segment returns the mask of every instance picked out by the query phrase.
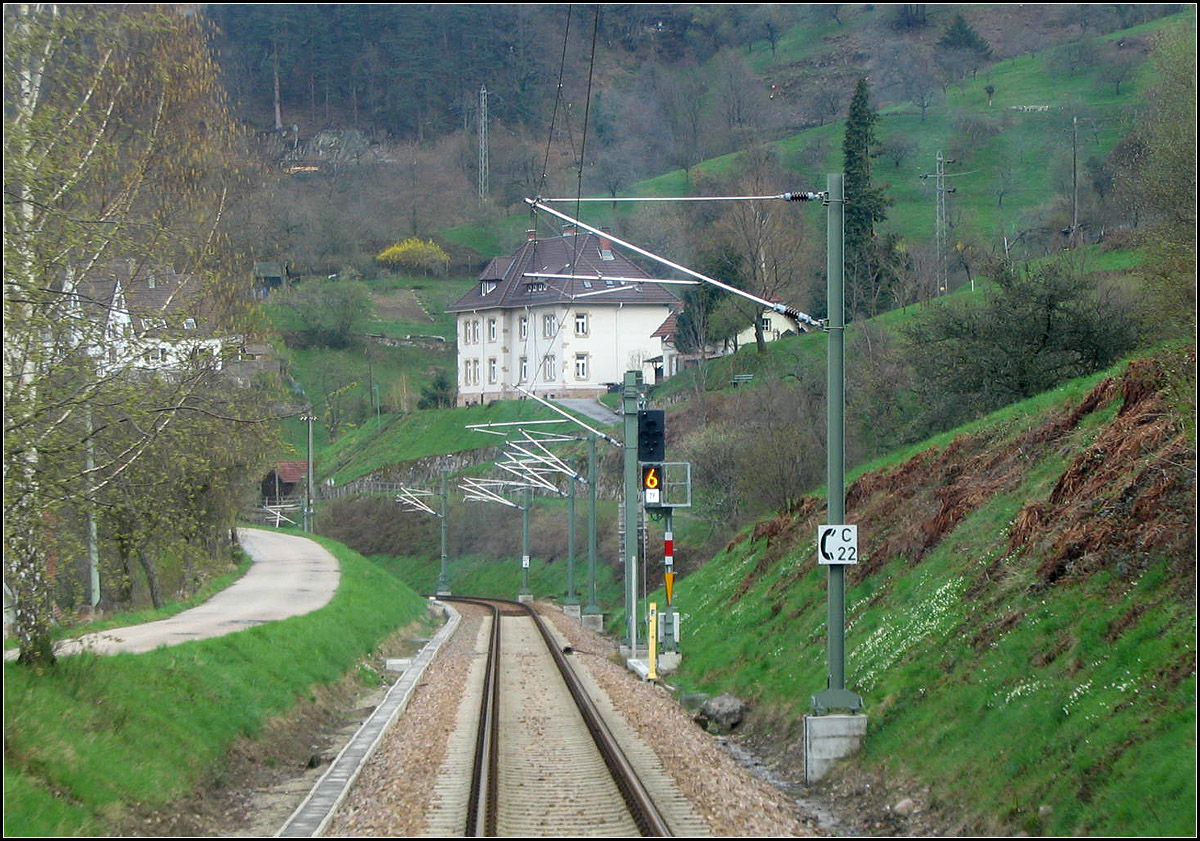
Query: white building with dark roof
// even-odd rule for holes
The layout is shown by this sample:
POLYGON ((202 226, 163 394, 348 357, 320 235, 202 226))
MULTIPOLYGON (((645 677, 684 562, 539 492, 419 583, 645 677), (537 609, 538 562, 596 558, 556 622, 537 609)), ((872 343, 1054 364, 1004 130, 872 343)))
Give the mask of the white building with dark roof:
POLYGON ((67 287, 74 303, 77 346, 95 359, 101 370, 107 373, 171 373, 182 370, 199 362, 207 367, 220 368, 222 348, 231 341, 230 337, 216 336, 204 315, 198 279, 190 275, 180 275, 168 267, 125 260, 115 260, 92 271, 85 280, 68 280, 67 287))
POLYGON ((532 233, 514 254, 493 259, 481 274, 475 287, 447 309, 457 315, 458 404, 465 405, 523 396, 516 386, 546 398, 591 397, 606 393, 609 384, 622 382, 626 371, 641 370, 647 383, 654 383, 655 366, 650 360, 662 354, 660 340, 653 335, 678 303, 677 296, 612 247, 607 238, 589 232, 577 234, 569 229, 562 236, 538 240, 532 233))

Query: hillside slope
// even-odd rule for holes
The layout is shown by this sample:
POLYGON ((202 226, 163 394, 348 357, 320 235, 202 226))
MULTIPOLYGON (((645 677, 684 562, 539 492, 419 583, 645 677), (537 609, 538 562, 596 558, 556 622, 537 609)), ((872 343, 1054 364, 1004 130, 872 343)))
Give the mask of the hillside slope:
MULTIPOLYGON (((839 770, 827 785, 845 785, 877 775, 908 779, 925 788, 919 807, 963 833, 1174 835, 1195 831, 1195 450, 1192 396, 1178 402, 1173 395, 1194 393, 1194 353, 1163 353, 1003 411, 900 463, 862 474, 847 490, 847 521, 859 524, 863 562, 847 574, 847 685, 863 697, 870 727, 862 754, 839 770)), ((684 614, 683 670, 673 681, 688 689, 739 694, 755 706, 746 735, 783 767, 794 758, 810 697, 825 686, 825 577, 815 563, 815 533, 824 513, 824 498, 811 497, 736 537, 722 554, 677 585, 677 603, 684 614)))

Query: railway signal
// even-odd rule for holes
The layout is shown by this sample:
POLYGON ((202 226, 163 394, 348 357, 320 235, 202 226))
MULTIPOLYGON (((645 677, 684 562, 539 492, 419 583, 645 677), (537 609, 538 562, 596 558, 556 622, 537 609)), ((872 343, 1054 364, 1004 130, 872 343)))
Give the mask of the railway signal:
POLYGON ((662 462, 665 457, 665 414, 663 410, 639 410, 638 415, 638 461, 643 462, 662 462))
POLYGON ((661 505, 663 481, 662 477, 663 465, 659 463, 642 464, 641 469, 642 478, 641 483, 644 496, 645 505, 649 507, 657 507, 661 505))

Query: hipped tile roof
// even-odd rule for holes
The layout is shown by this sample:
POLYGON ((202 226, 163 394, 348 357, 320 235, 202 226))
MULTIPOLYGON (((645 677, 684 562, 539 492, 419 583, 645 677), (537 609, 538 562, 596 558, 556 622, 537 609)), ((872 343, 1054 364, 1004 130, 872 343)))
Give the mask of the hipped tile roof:
POLYGON ((598 306, 637 303, 669 306, 678 303, 678 297, 666 286, 649 280, 649 275, 629 259, 613 249, 611 243, 599 235, 586 232, 543 239, 528 239, 513 255, 493 258, 478 278, 480 283, 447 308, 450 313, 486 309, 553 305, 577 300, 598 306), (528 277, 527 273, 574 275, 572 279, 528 277), (646 278, 647 282, 620 282, 604 278, 646 278), (610 288, 609 292, 578 297, 610 288))

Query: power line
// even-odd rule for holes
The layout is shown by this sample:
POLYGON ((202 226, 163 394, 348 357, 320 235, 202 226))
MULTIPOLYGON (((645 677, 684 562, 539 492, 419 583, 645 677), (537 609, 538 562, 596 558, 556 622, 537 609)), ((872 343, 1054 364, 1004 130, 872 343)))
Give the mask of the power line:
POLYGON ((489 154, 488 143, 488 97, 486 85, 481 85, 479 96, 479 123, 478 127, 479 143, 478 190, 480 200, 486 200, 490 190, 489 154))

